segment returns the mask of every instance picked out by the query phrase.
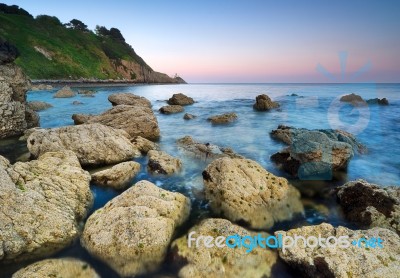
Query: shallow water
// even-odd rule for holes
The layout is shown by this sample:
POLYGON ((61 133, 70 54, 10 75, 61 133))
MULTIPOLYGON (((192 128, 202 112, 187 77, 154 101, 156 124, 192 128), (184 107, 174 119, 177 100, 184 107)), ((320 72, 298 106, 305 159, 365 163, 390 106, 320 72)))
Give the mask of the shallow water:
MULTIPOLYGON (((51 103, 54 107, 40 113, 42 127, 56 127, 73 124, 71 117, 73 113, 90 113, 97 114, 112 107, 107 100, 108 95, 118 92, 131 92, 151 100, 160 125, 161 133, 160 145, 163 150, 182 159, 184 167, 180 174, 168 177, 149 175, 146 170, 146 157, 135 159, 143 165, 141 172, 132 182, 146 179, 168 190, 181 192, 192 199, 193 209, 189 222, 177 232, 181 234, 199 220, 212 215, 202 194, 203 185, 201 173, 209 161, 193 159, 178 150, 175 141, 188 134, 198 141, 231 147, 238 153, 259 163, 269 171, 277 175, 286 176, 283 172, 279 171, 270 160, 270 156, 281 149, 283 145, 271 139, 268 133, 280 124, 311 129, 324 128, 339 128, 352 132, 369 150, 367 154, 355 156, 350 162, 347 173, 343 173, 340 180, 332 181, 292 181, 301 191, 306 210, 306 214, 288 222, 278 224, 269 231, 285 229, 308 224, 316 224, 327 222, 337 225, 354 226, 344 220, 334 198, 329 193, 331 189, 348 181, 360 178, 383 185, 400 185, 400 150, 396 147, 400 140, 400 85, 395 84, 232 84, 193 84, 189 85, 140 85, 128 87, 104 87, 90 88, 97 91, 94 98, 78 95, 74 98, 60 99, 51 98, 55 91, 28 92, 28 101, 36 100, 51 103), (185 107, 185 112, 197 115, 196 119, 188 121, 183 120, 183 113, 168 115, 159 114, 158 110, 172 94, 181 92, 196 99, 196 104, 185 107), (339 103, 338 96, 351 93, 359 94, 365 99, 386 97, 391 102, 389 106, 355 107, 339 103), (252 109, 255 97, 263 93, 268 94, 272 99, 280 102, 280 109, 269 112, 257 112, 252 109), (205 120, 209 116, 232 111, 238 114, 238 121, 225 126, 214 126, 205 120), (83 105, 71 105, 74 100, 82 101, 83 105), (318 204, 324 206, 328 213, 318 208, 318 204)), ((118 277, 112 270, 92 257, 79 246, 79 242, 56 255, 56 257, 72 256, 85 259, 90 263, 105 277, 118 277)), ((12 140, 0 143, 0 153, 14 161, 26 150, 22 144, 12 140)), ((91 185, 95 198, 94 210, 102 206, 120 193, 110 189, 106 189, 91 185)), ((282 265, 275 270, 274 277, 289 277, 293 276, 288 268, 282 265)), ((170 268, 168 260, 159 272, 174 275, 177 271, 170 268)), ((7 272, 11 272, 16 266, 7 267, 7 272)))

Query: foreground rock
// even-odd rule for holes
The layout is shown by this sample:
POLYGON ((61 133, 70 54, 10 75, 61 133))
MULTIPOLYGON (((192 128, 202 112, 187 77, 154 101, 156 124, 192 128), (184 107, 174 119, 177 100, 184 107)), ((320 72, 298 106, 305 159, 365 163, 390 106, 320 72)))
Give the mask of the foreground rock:
POLYGON ((184 111, 184 108, 182 106, 178 105, 167 105, 169 106, 164 106, 159 109, 160 112, 164 114, 170 114, 179 113, 184 111))
MULTIPOLYGON (((183 266, 179 271, 178 276, 183 278, 220 277, 235 277, 239 278, 248 277, 271 277, 271 270, 277 259, 277 254, 270 249, 257 247, 249 253, 246 253, 246 248, 230 248, 226 246, 219 248, 215 246, 208 248, 202 244, 196 247, 195 242, 191 242, 191 247, 188 247, 188 235, 184 235, 173 242, 171 247, 175 257, 179 259, 178 264, 183 264, 183 266)), ((204 236, 212 236, 215 238, 222 236, 227 237, 232 235, 249 236, 257 236, 257 233, 249 231, 239 226, 232 224, 229 220, 213 218, 204 220, 199 224, 190 229, 188 233, 195 232, 193 237, 204 236)), ((269 235, 262 233, 265 238, 269 235)))
POLYGON ((182 167, 182 163, 180 159, 171 156, 165 152, 161 151, 151 150, 148 153, 149 160, 148 163, 148 170, 153 173, 160 174, 168 175, 173 174, 177 172, 179 172, 182 167))
POLYGON ((311 226, 295 229, 285 232, 280 231, 275 233, 284 236, 302 236, 306 238, 310 236, 326 238, 331 237, 349 236, 349 247, 345 248, 336 247, 316 248, 309 247, 305 248, 301 239, 294 247, 286 249, 284 253, 279 249, 279 256, 287 263, 296 269, 302 274, 307 277, 341 277, 345 278, 354 277, 382 277, 393 278, 398 277, 400 265, 400 239, 398 235, 390 230, 379 228, 375 228, 367 230, 352 230, 342 227, 335 228, 329 224, 324 223, 316 226, 311 226), (371 239, 372 237, 383 239, 383 249, 377 246, 366 248, 365 244, 361 244, 360 247, 351 244, 353 240, 357 242, 361 238, 371 239))
POLYGON ((177 140, 177 142, 179 149, 197 158, 202 159, 215 159, 223 157, 242 158, 239 154, 237 154, 230 148, 226 148, 220 147, 216 145, 208 143, 202 143, 195 141, 191 136, 186 136, 177 140))
POLYGON ((192 114, 186 113, 185 113, 183 117, 183 119, 187 120, 191 120, 197 118, 197 116, 192 114))
POLYGON ((267 171, 254 161, 247 159, 242 159, 220 158, 210 163, 203 172, 203 177, 206 197, 210 202, 210 207, 215 213, 220 214, 232 221, 245 223, 253 228, 260 229, 267 229, 273 226, 277 222, 291 219, 295 213, 300 213, 304 210, 300 200, 300 193, 283 178, 275 176, 267 171))
POLYGON ((140 152, 132 144, 127 137, 129 137, 124 131, 115 129, 99 124, 88 124, 86 125, 72 126, 50 129, 43 129, 35 131, 28 137, 27 146, 30 152, 33 156, 38 157, 47 152, 70 150, 74 152, 82 165, 92 165, 113 164, 129 160, 135 157, 140 156, 140 152))
POLYGON ((280 167, 292 176, 302 179, 320 179, 327 180, 332 179, 332 175, 337 171, 346 169, 349 161, 356 153, 362 153, 366 151, 365 147, 357 141, 353 135, 344 131, 328 129, 318 130, 299 129, 280 125, 276 130, 271 131, 272 138, 284 142, 290 146, 271 156, 271 159, 280 167))
POLYGON ((56 98, 70 98, 75 96, 77 94, 73 91, 72 91, 70 87, 66 86, 63 87, 63 88, 58 91, 57 92, 53 97, 56 98))
POLYGON ((33 161, 24 163, 19 162, 11 166, 5 158, 0 157, 0 262, 12 262, 31 259, 35 259, 52 254, 71 244, 80 234, 80 225, 92 203, 92 195, 89 187, 90 175, 82 169, 77 158, 73 152, 69 151, 63 152, 50 152, 33 161))
POLYGON ((72 118, 76 124, 91 123, 98 123, 118 129, 123 129, 132 137, 140 136, 151 140, 158 139, 160 135, 160 131, 157 120, 152 110, 148 107, 138 106, 119 105, 99 115, 73 114, 72 118))
POLYGON ((347 102, 352 104, 355 105, 361 106, 366 105, 365 99, 364 101, 362 98, 362 97, 353 93, 351 94, 342 96, 340 99, 341 102, 347 102))
POLYGON ((224 114, 218 115, 210 117, 207 120, 211 122, 213 124, 225 124, 233 122, 237 120, 237 116, 236 113, 226 113, 224 114))
POLYGON ((258 95, 256 98, 256 102, 253 106, 254 109, 260 111, 267 111, 272 109, 277 108, 280 106, 278 102, 276 102, 272 101, 268 95, 262 94, 263 95, 258 95))
POLYGON ((91 175, 93 183, 104 186, 111 187, 118 190, 126 188, 129 184, 131 180, 135 177, 140 170, 140 164, 136 162, 130 161, 128 162, 124 162, 116 165, 108 169, 96 172, 91 175))
POLYGON ((28 102, 28 107, 34 111, 40 111, 45 110, 49 108, 54 107, 50 104, 45 102, 39 101, 30 101, 32 102, 28 102))
POLYGON ((124 277, 137 275, 155 271, 164 260, 175 230, 179 226, 188 218, 190 210, 190 200, 179 193, 173 193, 159 188, 155 185, 147 181, 140 181, 123 193, 109 202, 102 208, 93 213, 87 221, 81 241, 83 247, 87 249, 91 254, 103 261, 124 277))
POLYGON ((385 98, 380 99, 378 98, 374 98, 376 99, 371 99, 367 100, 368 105, 369 104, 373 104, 384 105, 384 106, 389 105, 389 101, 385 98))
POLYGON ((144 138, 140 136, 138 136, 131 139, 131 142, 135 147, 137 149, 143 154, 147 154, 150 150, 158 150, 160 149, 158 144, 144 138))
POLYGON ((166 102, 171 105, 182 105, 180 106, 190 105, 194 103, 194 102, 193 98, 187 96, 181 93, 177 93, 179 94, 173 94, 173 96, 166 102))
POLYGON ((74 278, 101 278, 92 267, 88 263, 72 258, 64 258, 62 259, 48 259, 34 263, 24 268, 13 274, 12 278, 36 278, 51 277, 74 278))
POLYGON ((338 200, 347 218, 351 221, 357 223, 365 228, 370 227, 381 227, 390 229, 400 234, 400 187, 396 186, 384 187, 369 183, 363 180, 359 180, 349 182, 342 186, 337 188, 337 194, 338 200))
POLYGON ((129 93, 117 93, 109 96, 108 99, 112 104, 113 106, 120 105, 121 105, 142 106, 151 108, 151 102, 147 99, 143 97, 139 96, 129 93))

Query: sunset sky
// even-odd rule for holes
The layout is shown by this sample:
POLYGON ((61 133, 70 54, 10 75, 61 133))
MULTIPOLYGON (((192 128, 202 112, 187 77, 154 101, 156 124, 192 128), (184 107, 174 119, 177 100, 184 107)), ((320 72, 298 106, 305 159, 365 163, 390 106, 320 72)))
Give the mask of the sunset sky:
POLYGON ((120 0, 108 1, 34 1, 0 1, 9 4, 19 5, 35 16, 41 14, 56 15, 63 23, 75 18, 84 21, 92 30, 97 25, 119 28, 128 42, 143 59, 155 70, 172 75, 177 73, 189 82, 363 82, 367 81, 380 82, 400 82, 400 1, 257 1, 222 0, 184 1, 146 0, 124 1, 120 0), (347 67, 342 75, 338 52, 347 53, 347 67), (356 78, 351 75, 370 62, 366 70, 356 78), (334 76, 334 78, 317 70, 318 63, 334 76))

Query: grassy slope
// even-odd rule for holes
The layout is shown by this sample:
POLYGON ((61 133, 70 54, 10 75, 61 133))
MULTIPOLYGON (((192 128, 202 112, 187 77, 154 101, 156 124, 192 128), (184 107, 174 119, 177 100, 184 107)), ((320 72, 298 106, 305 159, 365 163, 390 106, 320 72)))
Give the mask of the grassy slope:
POLYGON ((21 66, 30 78, 35 79, 57 79, 70 78, 74 79, 83 78, 116 79, 120 77, 117 72, 113 69, 110 57, 114 59, 122 59, 130 61, 135 61, 139 64, 149 69, 151 68, 126 44, 112 40, 108 38, 101 38, 90 32, 85 33, 80 31, 68 29, 62 26, 50 25, 45 25, 31 18, 25 16, 6 14, 0 14, 0 36, 17 46, 21 54, 16 63, 21 66), (44 55, 35 50, 33 46, 38 46, 52 53, 52 60, 47 59, 44 55))

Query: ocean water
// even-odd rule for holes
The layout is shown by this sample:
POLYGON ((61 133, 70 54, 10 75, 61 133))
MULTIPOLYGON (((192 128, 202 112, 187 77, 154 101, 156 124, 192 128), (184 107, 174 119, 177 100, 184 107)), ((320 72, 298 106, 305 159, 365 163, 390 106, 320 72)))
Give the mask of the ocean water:
MULTIPOLYGON (((237 153, 256 161, 269 171, 277 175, 287 177, 285 173, 278 170, 270 160, 271 155, 282 149, 284 145, 271 139, 269 133, 281 124, 311 129, 340 128, 353 133, 368 149, 368 153, 356 156, 351 160, 346 173, 342 173, 339 179, 332 181, 307 181, 291 180, 292 184, 300 189, 306 210, 305 215, 299 215, 293 220, 277 224, 269 232, 325 222, 352 227, 356 227, 344 219, 334 197, 330 194, 331 189, 348 181, 362 178, 368 181, 382 185, 400 185, 400 150, 398 146, 400 139, 400 84, 191 84, 187 85, 140 85, 120 87, 100 87, 88 88, 98 91, 93 98, 78 95, 74 98, 58 99, 52 97, 56 90, 28 92, 28 101, 45 101, 55 106, 39 113, 42 127, 56 127, 74 124, 70 116, 75 113, 87 113, 98 114, 112 107, 107 98, 110 94, 120 92, 130 92, 147 98, 151 101, 161 129, 161 137, 159 142, 161 149, 183 160, 183 171, 179 174, 167 177, 150 175, 146 170, 147 158, 143 157, 135 160, 142 164, 142 170, 132 182, 146 179, 168 190, 180 192, 191 198, 193 207, 189 222, 178 230, 178 236, 182 234, 192 225, 204 218, 213 216, 203 196, 203 185, 201 173, 209 161, 195 159, 179 151, 175 143, 178 139, 190 134, 195 140, 233 148, 237 153), (180 92, 196 99, 196 103, 190 106, 185 106, 185 112, 197 115, 197 119, 185 121, 182 113, 167 115, 160 114, 158 110, 172 94, 180 92), (357 93, 365 99, 386 97, 391 102, 389 106, 370 105, 365 107, 357 107, 339 102, 340 95, 357 93), (256 96, 265 93, 282 105, 279 109, 266 112, 255 112, 252 107, 256 96), (214 126, 206 120, 209 116, 234 111, 238 116, 237 122, 224 126, 214 126), (72 105, 74 100, 83 101, 83 105, 72 105)), ((100 274, 106 277, 118 277, 110 268, 91 256, 76 243, 54 257, 71 256, 81 258, 92 264, 100 274)), ((8 140, 0 142, 0 153, 13 161, 26 150, 21 142, 8 140)), ((93 184, 91 187, 95 197, 94 210, 102 206, 112 198, 121 193, 110 189, 104 189, 93 184)), ((290 277, 295 276, 283 263, 274 270, 274 277, 290 277)), ((176 272, 167 260, 159 273, 174 277, 176 272)), ((18 266, 9 266, 9 272, 18 266)))

